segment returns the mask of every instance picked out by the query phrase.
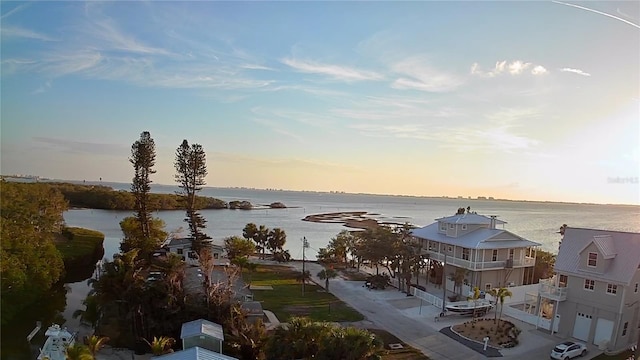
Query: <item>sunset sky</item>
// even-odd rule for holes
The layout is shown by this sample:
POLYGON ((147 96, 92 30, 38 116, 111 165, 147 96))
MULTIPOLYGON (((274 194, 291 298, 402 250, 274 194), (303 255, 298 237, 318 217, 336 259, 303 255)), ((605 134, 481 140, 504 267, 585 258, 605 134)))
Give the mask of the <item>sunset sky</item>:
POLYGON ((51 178, 129 182, 134 174, 128 160, 131 145, 143 131, 150 131, 157 147, 156 183, 174 184, 173 154, 183 139, 202 145, 207 153, 208 185, 439 196, 486 196, 515 199, 640 204, 640 2, 593 1, 570 4, 550 1, 516 2, 182 2, 160 1, 130 2, 1 2, 1 174, 32 174, 51 178))

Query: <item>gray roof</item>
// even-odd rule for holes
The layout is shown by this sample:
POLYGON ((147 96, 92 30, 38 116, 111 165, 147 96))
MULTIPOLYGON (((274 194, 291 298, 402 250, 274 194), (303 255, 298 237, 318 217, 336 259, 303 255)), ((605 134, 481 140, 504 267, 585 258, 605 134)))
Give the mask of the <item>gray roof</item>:
MULTIPOLYGON (((470 224, 489 225, 491 222, 491 218, 483 215, 479 215, 474 213, 465 213, 465 214, 449 216, 435 219, 436 221, 440 221, 445 223, 462 224, 470 224)), ((506 224, 506 222, 501 220, 496 219, 496 224, 506 224)))
POLYGON ((224 335, 222 326, 216 323, 211 322, 203 319, 199 319, 185 323, 183 323, 181 331, 181 339, 183 339, 194 336, 206 335, 217 339, 224 340, 224 335))
POLYGON ((574 228, 567 227, 565 231, 555 265, 555 270, 564 274, 570 274, 591 279, 629 285, 632 279, 640 265, 640 233, 634 233, 592 229, 574 228), (580 253, 591 243, 595 244, 606 259, 607 255, 612 261, 602 274, 590 272, 586 272, 579 270, 580 253))
POLYGON ((164 355, 156 357, 153 359, 172 360, 238 360, 237 358, 214 352, 203 348, 197 347, 193 347, 185 350, 179 351, 164 355))
POLYGON ((177 239, 173 238, 175 239, 170 239, 170 240, 167 244, 168 247, 176 246, 191 245, 192 243, 192 239, 190 238, 181 238, 177 239))
POLYGON ((463 235, 456 237, 449 237, 444 234, 439 233, 439 227, 437 222, 421 228, 411 230, 411 235, 419 238, 472 249, 491 249, 514 248, 529 247, 542 245, 539 243, 527 240, 516 235, 508 231, 501 229, 480 228, 463 235))
POLYGON ((247 301, 249 302, 244 302, 240 305, 242 309, 247 311, 249 316, 250 315, 258 315, 262 316, 264 314, 261 302, 257 301, 247 301))

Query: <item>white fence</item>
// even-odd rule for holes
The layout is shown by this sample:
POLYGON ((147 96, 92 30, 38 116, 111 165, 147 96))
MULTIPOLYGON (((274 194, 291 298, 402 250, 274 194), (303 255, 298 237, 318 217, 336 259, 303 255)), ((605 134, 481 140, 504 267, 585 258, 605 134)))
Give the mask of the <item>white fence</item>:
POLYGON ((421 290, 414 287, 411 287, 411 291, 412 295, 425 301, 439 308, 442 308, 442 299, 436 296, 421 290))

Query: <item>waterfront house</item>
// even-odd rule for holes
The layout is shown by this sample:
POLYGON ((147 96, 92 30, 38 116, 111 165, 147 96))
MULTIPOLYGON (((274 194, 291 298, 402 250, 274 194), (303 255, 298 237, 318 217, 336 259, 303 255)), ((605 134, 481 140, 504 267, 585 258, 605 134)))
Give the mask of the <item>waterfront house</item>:
POLYGON ((222 353, 224 337, 223 329, 221 325, 202 319, 201 319, 183 323, 180 336, 185 350, 189 348, 198 347, 219 353, 222 353))
MULTIPOLYGON (((184 261, 197 263, 198 255, 192 249, 192 238, 173 238, 168 240, 163 244, 163 248, 167 249, 171 253, 181 256, 184 261)), ((211 242, 210 246, 215 265, 228 265, 228 260, 224 259, 225 255, 224 246, 211 242)))
POLYGON ((558 322, 558 335, 562 337, 571 337, 597 345, 612 352, 618 352, 626 349, 636 342, 640 324, 640 233, 635 233, 566 227, 556 261, 554 283, 546 287, 546 291, 541 288, 540 295, 557 301, 557 310, 553 320, 558 322))
MULTIPOLYGON (((493 288, 528 284, 532 282, 535 262, 535 248, 541 244, 523 238, 504 229, 506 222, 499 220, 494 216, 489 217, 472 213, 465 213, 436 219, 436 222, 424 227, 412 230, 411 234, 416 242, 420 243, 423 255, 433 261, 438 261, 444 264, 444 272, 447 277, 452 273, 461 268, 467 271, 463 287, 465 296, 474 286, 486 292, 493 288)), ((450 283, 446 288, 452 292, 454 284, 450 283)))

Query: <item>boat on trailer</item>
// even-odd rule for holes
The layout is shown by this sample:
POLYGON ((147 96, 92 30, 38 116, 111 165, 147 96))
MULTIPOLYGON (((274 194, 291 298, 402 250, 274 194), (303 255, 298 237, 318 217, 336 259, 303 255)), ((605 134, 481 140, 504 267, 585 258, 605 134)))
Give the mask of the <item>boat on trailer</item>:
POLYGON ((483 316, 495 306, 487 300, 482 300, 480 301, 462 301, 449 303, 445 305, 445 310, 449 312, 454 313, 461 315, 473 316, 475 312, 475 316, 483 316))
POLYGON ((40 350, 40 353, 37 358, 39 360, 66 360, 66 350, 68 346, 73 346, 75 342, 76 334, 69 332, 66 328, 62 328, 57 324, 53 324, 45 331, 46 340, 43 346, 40 350))

